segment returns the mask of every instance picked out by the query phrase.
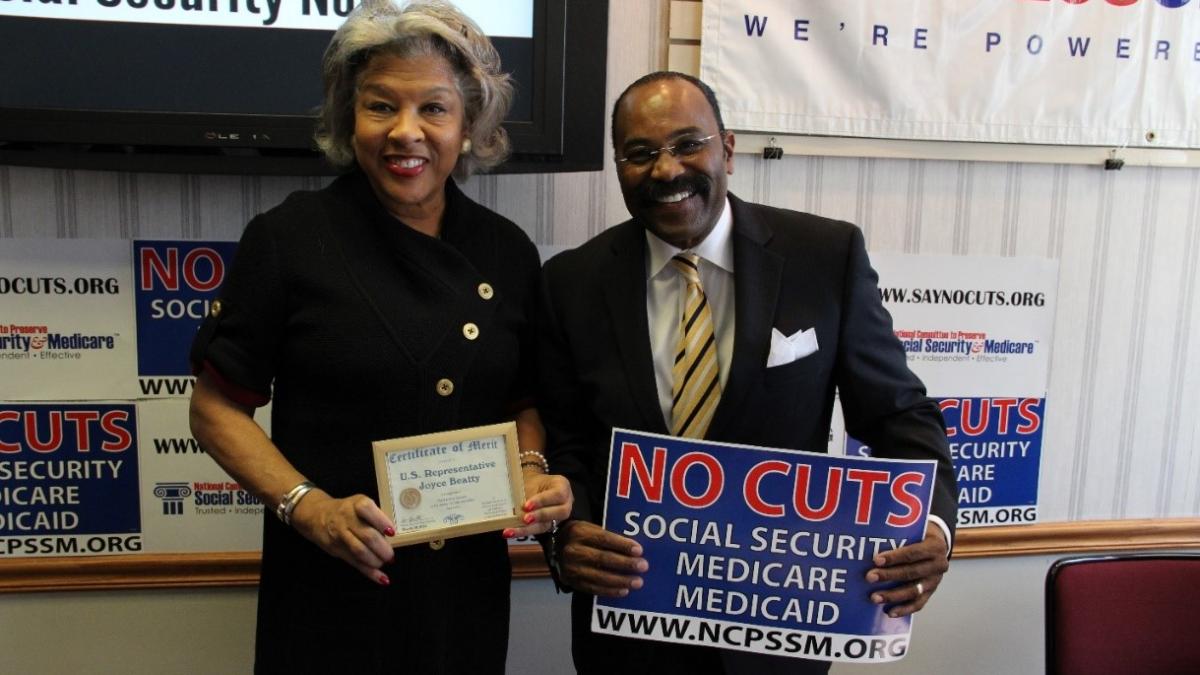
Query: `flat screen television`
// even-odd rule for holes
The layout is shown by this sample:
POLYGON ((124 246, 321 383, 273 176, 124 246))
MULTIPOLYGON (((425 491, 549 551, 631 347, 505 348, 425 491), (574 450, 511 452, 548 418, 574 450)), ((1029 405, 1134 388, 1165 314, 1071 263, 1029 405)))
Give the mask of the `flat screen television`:
MULTIPOLYGON (((321 100, 320 59, 332 33, 356 0, 62 0, 58 2, 11 0, 0 3, 0 39, 5 56, 0 61, 0 163, 48 167, 201 173, 316 174, 333 172, 313 149, 313 111, 321 100)), ((515 102, 506 123, 515 153, 498 171, 512 173, 598 170, 602 166, 608 0, 459 0, 459 5, 489 33, 516 85, 515 102)))

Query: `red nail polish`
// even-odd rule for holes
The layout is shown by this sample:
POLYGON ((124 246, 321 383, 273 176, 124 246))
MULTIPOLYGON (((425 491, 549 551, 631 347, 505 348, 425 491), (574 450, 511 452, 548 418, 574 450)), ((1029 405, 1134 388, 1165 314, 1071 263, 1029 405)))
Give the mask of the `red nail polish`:
POLYGON ((524 510, 527 511, 532 511, 534 508, 532 501, 527 501, 524 505, 524 510))
POLYGON ((513 538, 515 531, 511 529, 505 529, 502 533, 503 538, 513 538))
POLYGON ((384 531, 383 531, 386 536, 391 537, 395 535, 395 529, 389 526, 385 527, 384 531))
POLYGON ((383 586, 390 586, 390 580, 387 575, 381 574, 377 578, 378 583, 383 586))
POLYGON ((526 514, 523 520, 527 524, 532 524, 535 520, 535 516, 532 514, 526 514))

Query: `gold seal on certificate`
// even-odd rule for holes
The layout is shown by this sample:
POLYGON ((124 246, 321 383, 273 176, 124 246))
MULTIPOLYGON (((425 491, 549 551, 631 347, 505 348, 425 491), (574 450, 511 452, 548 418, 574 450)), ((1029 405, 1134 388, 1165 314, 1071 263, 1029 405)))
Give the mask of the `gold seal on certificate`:
POLYGON ((520 507, 524 501, 515 422, 373 442, 373 449, 381 507, 396 525, 396 535, 388 540, 393 545, 406 545, 522 526, 520 507))
POLYGON ((399 495, 399 504, 405 509, 413 509, 420 505, 421 494, 418 489, 409 487, 402 490, 399 495))

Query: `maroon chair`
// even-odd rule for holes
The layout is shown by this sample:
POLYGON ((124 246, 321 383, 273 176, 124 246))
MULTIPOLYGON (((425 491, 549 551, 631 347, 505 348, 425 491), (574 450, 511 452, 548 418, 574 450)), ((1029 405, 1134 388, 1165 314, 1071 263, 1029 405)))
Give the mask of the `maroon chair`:
POLYGON ((1070 558, 1057 561, 1049 569, 1046 580, 1046 670, 1048 674, 1067 675, 1085 674, 1200 675, 1200 553, 1170 554, 1137 554, 1070 558))

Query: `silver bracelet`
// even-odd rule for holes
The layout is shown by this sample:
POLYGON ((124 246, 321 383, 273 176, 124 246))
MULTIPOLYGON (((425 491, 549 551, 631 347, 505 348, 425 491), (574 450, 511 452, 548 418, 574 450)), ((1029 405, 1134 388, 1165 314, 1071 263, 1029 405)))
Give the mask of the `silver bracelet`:
POLYGON ((519 453, 522 467, 529 466, 539 466, 546 475, 550 473, 548 461, 542 452, 533 450, 524 450, 519 453), (530 456, 534 459, 530 461, 525 460, 526 456, 530 456))
POLYGON ((275 509, 276 516, 286 525, 290 526, 292 513, 302 498, 310 491, 316 487, 311 481, 305 480, 295 486, 284 495, 275 509))

